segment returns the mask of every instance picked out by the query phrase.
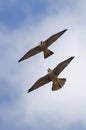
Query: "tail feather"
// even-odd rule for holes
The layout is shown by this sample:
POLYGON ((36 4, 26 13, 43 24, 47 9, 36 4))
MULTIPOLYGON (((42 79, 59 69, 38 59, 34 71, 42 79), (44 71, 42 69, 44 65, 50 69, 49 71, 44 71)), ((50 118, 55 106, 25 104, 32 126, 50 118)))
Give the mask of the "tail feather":
POLYGON ((55 53, 51 51, 52 50, 46 49, 47 50, 43 51, 44 55, 44 58, 46 58, 55 53))
POLYGON ((65 78, 59 78, 59 83, 57 79, 57 82, 53 82, 52 89, 52 91, 55 91, 61 88, 63 88, 61 87, 65 84, 66 80, 65 78))

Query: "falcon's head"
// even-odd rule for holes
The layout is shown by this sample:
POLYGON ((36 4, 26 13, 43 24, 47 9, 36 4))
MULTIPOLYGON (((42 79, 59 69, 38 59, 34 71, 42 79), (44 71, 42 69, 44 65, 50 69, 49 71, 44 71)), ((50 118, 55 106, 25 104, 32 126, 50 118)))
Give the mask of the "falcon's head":
POLYGON ((51 72, 52 71, 49 67, 48 70, 48 72, 51 72))
POLYGON ((41 40, 39 44, 40 46, 44 44, 43 43, 41 40))

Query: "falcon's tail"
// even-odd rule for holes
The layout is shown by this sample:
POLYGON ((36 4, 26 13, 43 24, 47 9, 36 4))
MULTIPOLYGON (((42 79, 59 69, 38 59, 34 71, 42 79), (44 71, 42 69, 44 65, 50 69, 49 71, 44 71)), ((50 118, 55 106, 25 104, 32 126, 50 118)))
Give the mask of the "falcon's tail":
POLYGON ((46 58, 55 53, 51 51, 52 50, 47 49, 43 51, 44 55, 44 58, 46 58))
POLYGON ((62 87, 65 83, 66 82, 66 78, 60 78, 55 82, 53 82, 52 89, 52 91, 55 91, 61 88, 62 88, 62 87))

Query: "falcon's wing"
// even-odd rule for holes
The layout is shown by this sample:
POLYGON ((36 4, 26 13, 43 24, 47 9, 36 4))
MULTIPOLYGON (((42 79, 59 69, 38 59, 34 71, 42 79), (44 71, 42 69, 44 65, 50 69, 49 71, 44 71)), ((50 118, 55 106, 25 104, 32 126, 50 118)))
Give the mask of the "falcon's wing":
POLYGON ((28 91, 29 94, 30 91, 34 91, 33 90, 38 88, 44 85, 45 84, 46 84, 51 81, 48 76, 48 74, 44 76, 37 80, 33 85, 28 91))
POLYGON ((26 53, 18 62, 19 62, 28 58, 40 52, 41 52, 41 48, 38 46, 37 46, 33 48, 26 53))
POLYGON ((74 57, 70 57, 70 58, 60 63, 55 67, 53 71, 55 75, 56 73, 57 77, 63 70, 71 61, 74 57))
POLYGON ((66 31, 68 30, 66 29, 53 35, 47 39, 48 40, 43 41, 47 48, 49 46, 54 42, 66 31))

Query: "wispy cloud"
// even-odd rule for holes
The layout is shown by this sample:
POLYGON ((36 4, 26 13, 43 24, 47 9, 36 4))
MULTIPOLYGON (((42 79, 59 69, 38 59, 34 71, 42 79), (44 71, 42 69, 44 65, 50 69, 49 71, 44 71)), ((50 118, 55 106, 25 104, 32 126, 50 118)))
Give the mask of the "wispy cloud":
MULTIPOLYGON (((71 125, 75 130, 80 123, 82 130, 86 129, 86 119, 85 115, 86 111, 86 105, 85 100, 86 96, 85 91, 86 90, 85 85, 86 82, 85 77, 85 69, 86 63, 85 58, 86 52, 86 48, 85 41, 86 43, 85 32, 86 28, 85 21, 85 1, 81 2, 82 1, 76 1, 68 4, 69 6, 68 8, 66 4, 60 2, 61 10, 57 8, 59 4, 55 1, 50 1, 48 11, 46 14, 42 15, 42 19, 36 23, 32 21, 32 24, 28 24, 29 19, 27 14, 22 26, 20 26, 15 29, 11 30, 5 25, 1 22, 0 30, 0 57, 1 61, 0 66, 0 83, 3 87, 0 87, 0 105, 1 103, 0 110, 0 122, 1 122, 0 126, 4 130, 9 129, 23 129, 21 130, 28 129, 32 130, 37 129, 37 130, 42 129, 57 129, 62 130, 69 129, 71 125), (64 87, 60 90, 54 93, 51 89, 52 84, 50 83, 27 95, 27 91, 36 80, 40 77, 47 73, 47 68, 49 67, 52 69, 60 62, 71 56, 75 56, 75 58, 65 70, 61 74, 59 77, 66 77, 67 81, 64 87), (17 63, 21 56, 27 51, 38 44, 41 40, 45 40, 47 38, 51 35, 66 28, 69 30, 57 41, 50 47, 54 51, 54 55, 45 60, 44 61, 42 53, 35 56, 21 63, 17 63), (74 11, 73 9, 74 6, 74 11)), ((67 2, 69 1, 64 1, 67 2)))

